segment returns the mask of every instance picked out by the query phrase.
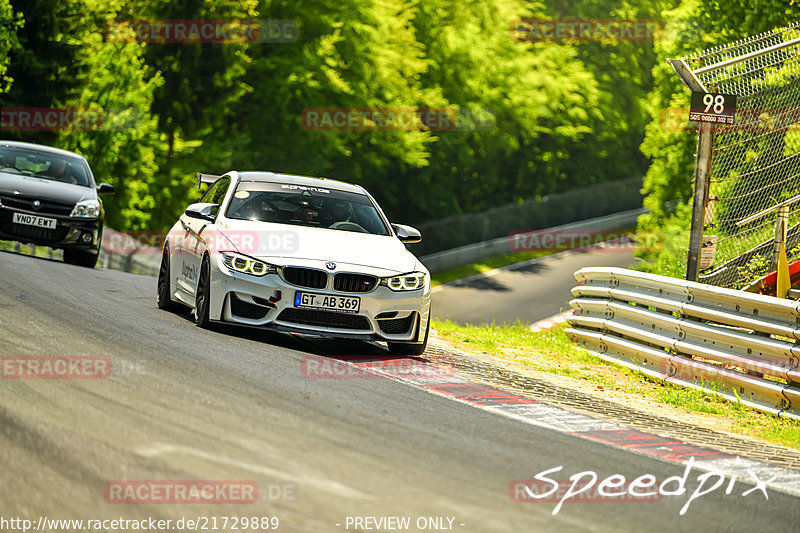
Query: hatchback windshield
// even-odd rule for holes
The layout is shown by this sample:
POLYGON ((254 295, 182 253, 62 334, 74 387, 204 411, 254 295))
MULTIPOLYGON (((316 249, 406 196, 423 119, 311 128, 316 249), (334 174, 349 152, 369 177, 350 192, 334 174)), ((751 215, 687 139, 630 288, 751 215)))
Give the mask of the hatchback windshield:
POLYGON ((30 176, 89 187, 89 180, 84 163, 81 159, 48 152, 40 151, 4 146, 0 146, 0 172, 30 176))
POLYGON ((382 235, 391 235, 369 197, 359 194, 318 187, 308 187, 289 184, 254 182, 240 182, 226 213, 227 218, 278 223, 382 235))

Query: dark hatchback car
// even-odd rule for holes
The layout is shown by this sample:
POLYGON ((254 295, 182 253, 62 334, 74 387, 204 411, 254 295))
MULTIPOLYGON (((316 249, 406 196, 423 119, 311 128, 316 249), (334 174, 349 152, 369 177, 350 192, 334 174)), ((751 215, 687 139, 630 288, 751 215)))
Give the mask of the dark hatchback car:
POLYGON ((85 158, 74 153, 37 144, 9 141, 0 141, 0 239, 47 246, 64 250, 64 262, 92 268, 96 264, 102 238, 104 211, 99 194, 113 194, 114 188, 106 183, 96 184, 88 163, 85 158))

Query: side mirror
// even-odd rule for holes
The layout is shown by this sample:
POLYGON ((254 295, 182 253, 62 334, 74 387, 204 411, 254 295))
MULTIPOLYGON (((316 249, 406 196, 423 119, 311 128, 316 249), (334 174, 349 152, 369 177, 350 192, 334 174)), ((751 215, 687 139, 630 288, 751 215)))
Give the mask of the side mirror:
POLYGON ((214 222, 216 219, 216 215, 214 214, 214 210, 219 207, 219 204, 205 203, 190 204, 186 209, 185 215, 192 218, 214 222))
POLYGON ((398 224, 392 224, 393 229, 394 229, 397 236, 400 241, 406 244, 416 243, 421 242, 422 238, 420 232, 416 229, 412 227, 404 225, 398 224))
POLYGON ((116 192, 113 186, 109 184, 105 183, 100 183, 97 188, 98 193, 102 195, 112 195, 116 192))

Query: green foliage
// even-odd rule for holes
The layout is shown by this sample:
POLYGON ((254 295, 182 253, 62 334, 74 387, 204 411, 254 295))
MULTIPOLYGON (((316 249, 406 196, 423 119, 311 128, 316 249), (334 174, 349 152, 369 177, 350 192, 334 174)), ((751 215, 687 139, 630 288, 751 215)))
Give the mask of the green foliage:
POLYGON ((770 270, 770 259, 763 255, 756 255, 743 267, 738 267, 740 284, 735 288, 740 288, 746 285, 747 281, 753 281, 766 275, 770 270))
POLYGON ((637 268, 650 272, 682 278, 685 273, 686 251, 688 247, 688 230, 690 226, 692 187, 696 130, 687 122, 690 94, 665 58, 681 57, 709 46, 713 36, 707 34, 700 24, 699 12, 702 4, 699 0, 683 0, 677 8, 662 12, 661 16, 665 23, 663 37, 656 43, 655 52, 660 59, 653 68, 654 87, 647 100, 646 107, 650 116, 641 150, 652 161, 645 177, 643 191, 646 195, 643 205, 651 211, 639 219, 639 228, 647 231, 660 230, 664 237, 664 246, 660 251, 643 253, 639 256, 646 261, 637 268))
MULTIPOLYGON (((688 248, 689 234, 687 229, 690 225, 691 207, 687 204, 679 204, 669 218, 664 219, 656 228, 645 231, 644 235, 657 237, 656 241, 662 245, 637 248, 636 256, 643 260, 636 266, 637 270, 668 276, 680 278, 684 277, 686 270, 686 253, 688 248)), ((640 216, 639 221, 640 228, 653 228, 652 222, 653 214, 640 216)))
POLYGON ((80 153, 89 160, 97 181, 110 183, 117 188, 116 195, 105 200, 108 225, 121 229, 141 229, 149 227, 151 213, 157 208, 153 193, 158 166, 157 161, 163 145, 150 112, 154 89, 162 82, 161 77, 144 63, 141 45, 133 43, 104 43, 103 32, 107 21, 115 18, 123 0, 72 0, 56 3, 46 0, 32 0, 21 7, 27 24, 19 37, 24 48, 13 55, 12 68, 16 81, 7 98, 17 107, 51 107, 90 110, 102 117, 102 125, 97 129, 50 132, 20 133, 15 136, 21 139, 51 144, 80 153))
POLYGON ((19 40, 17 36, 17 32, 24 24, 24 20, 21 14, 13 10, 9 0, 0 0, 0 94, 7 92, 11 85, 14 79, 7 75, 8 66, 10 62, 9 52, 20 49, 19 40))
MULTIPOLYGON (((664 232, 666 245, 660 253, 642 255, 646 261, 640 268, 661 274, 681 276, 685 270, 687 235, 679 231, 688 232, 695 148, 697 136, 695 128, 686 121, 689 105, 689 92, 669 65, 662 58, 653 69, 655 85, 648 102, 651 119, 641 149, 652 161, 644 182, 645 201, 644 205, 651 213, 640 218, 640 228, 648 230, 660 229, 664 232)), ((767 31, 796 21, 800 15, 800 7, 792 0, 746 0, 736 3, 717 1, 682 0, 678 8, 662 13, 667 22, 663 39, 657 43, 655 52, 659 58, 681 57, 700 50, 767 31)), ((755 278, 763 269, 763 265, 752 264, 742 269, 755 278)), ((723 190, 724 182, 713 191, 717 195, 735 196, 741 192, 723 190)), ((795 150, 791 134, 787 141, 786 151, 795 150)), ((760 154, 757 146, 750 153, 752 163, 760 154)), ((757 210, 760 206, 751 206, 751 210, 757 210)), ((773 201, 764 197, 765 204, 773 201)))
POLYGON ((658 42, 515 42, 508 30, 512 21, 525 17, 562 17, 652 19, 674 0, 604 1, 591 5, 551 0, 540 4, 521 0, 357 0, 296 2, 288 0, 110 0, 0 0, 0 78, 5 63, 15 81, 4 104, 22 107, 74 107, 103 110, 106 123, 98 131, 10 132, 8 136, 77 150, 88 157, 100 180, 115 184, 119 195, 107 201, 109 224, 118 228, 164 229, 199 192, 192 186, 194 172, 260 169, 338 178, 363 184, 374 193, 392 219, 420 222, 643 173, 656 149, 643 153, 638 150, 653 105, 648 96, 661 64, 658 42), (294 20, 301 28, 296 42, 161 43, 111 42, 102 36, 109 21, 131 19, 294 20), (311 108, 428 108, 455 111, 463 126, 451 131, 314 131, 301 124, 302 111, 311 108))

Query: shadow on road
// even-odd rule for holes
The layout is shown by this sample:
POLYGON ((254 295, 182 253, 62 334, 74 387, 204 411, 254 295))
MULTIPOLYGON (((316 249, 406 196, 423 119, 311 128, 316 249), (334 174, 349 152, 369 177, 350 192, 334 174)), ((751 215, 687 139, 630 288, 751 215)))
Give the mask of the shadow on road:
POLYGON ((471 288, 479 290, 502 292, 508 292, 512 290, 511 288, 504 284, 497 281, 493 278, 489 277, 476 277, 476 278, 451 284, 449 287, 464 288, 471 288))

